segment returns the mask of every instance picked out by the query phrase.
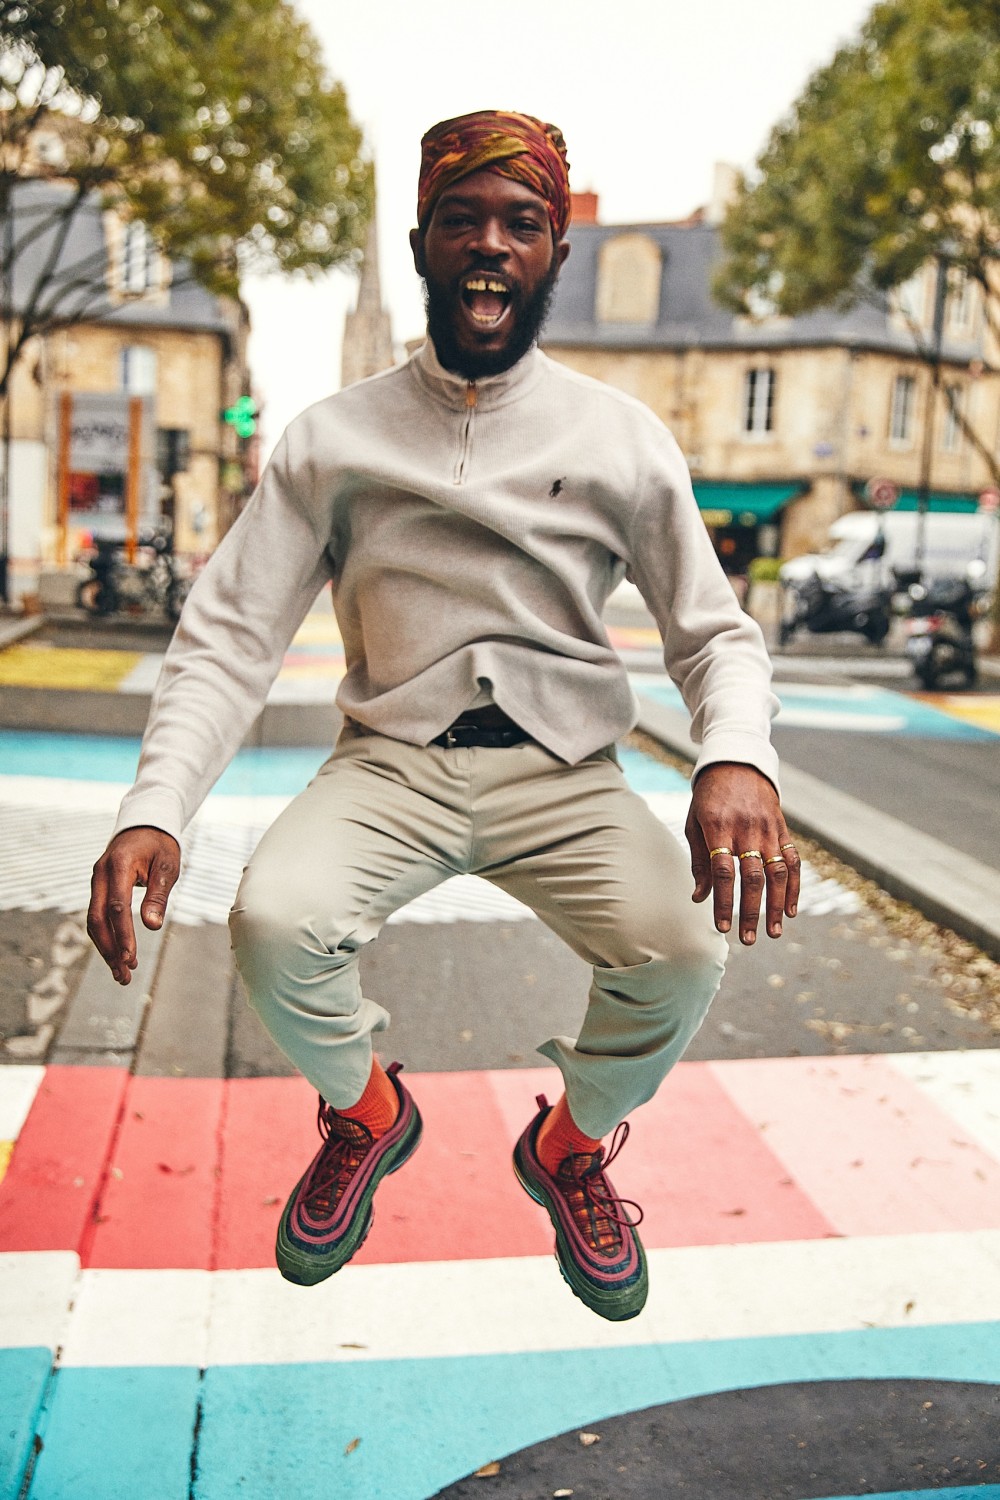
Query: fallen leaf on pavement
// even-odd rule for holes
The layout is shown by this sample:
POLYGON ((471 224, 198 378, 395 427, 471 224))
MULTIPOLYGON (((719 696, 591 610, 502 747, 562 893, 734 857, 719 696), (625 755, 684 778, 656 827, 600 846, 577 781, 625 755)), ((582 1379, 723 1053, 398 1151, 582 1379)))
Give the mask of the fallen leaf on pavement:
POLYGON ((499 1461, 491 1461, 483 1466, 474 1473, 473 1477, 482 1478, 496 1477, 501 1472, 501 1467, 499 1461))
POLYGON ((359 1446, 361 1441, 361 1437, 354 1437, 346 1446, 344 1450, 345 1456, 354 1452, 359 1446))
POLYGON ((600 1441, 600 1435, 596 1433, 586 1432, 579 1433, 579 1441, 585 1448, 593 1445, 600 1441))

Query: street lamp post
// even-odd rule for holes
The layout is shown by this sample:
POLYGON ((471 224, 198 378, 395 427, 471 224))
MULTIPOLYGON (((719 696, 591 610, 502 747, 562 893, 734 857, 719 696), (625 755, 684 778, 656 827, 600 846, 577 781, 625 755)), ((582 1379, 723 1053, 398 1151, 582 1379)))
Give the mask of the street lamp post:
POLYGON ((938 404, 937 399, 941 378, 941 362, 944 316, 947 297, 948 262, 945 256, 939 254, 936 261, 936 270, 930 365, 930 383, 925 414, 917 503, 917 521, 915 555, 917 569, 922 572, 926 541, 926 522, 929 506, 934 433, 934 420, 938 404))

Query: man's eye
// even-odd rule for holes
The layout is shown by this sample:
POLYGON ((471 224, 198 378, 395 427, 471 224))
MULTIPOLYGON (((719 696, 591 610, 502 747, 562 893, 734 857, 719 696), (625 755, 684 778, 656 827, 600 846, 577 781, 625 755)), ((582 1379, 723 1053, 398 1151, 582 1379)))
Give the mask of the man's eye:
POLYGON ((513 226, 516 232, 523 234, 537 234, 542 232, 543 226, 534 220, 521 219, 515 222, 513 226))
POLYGON ((451 214, 444 217, 442 221, 444 227, 451 228, 463 228, 469 226, 472 222, 471 218, 467 215, 451 214))

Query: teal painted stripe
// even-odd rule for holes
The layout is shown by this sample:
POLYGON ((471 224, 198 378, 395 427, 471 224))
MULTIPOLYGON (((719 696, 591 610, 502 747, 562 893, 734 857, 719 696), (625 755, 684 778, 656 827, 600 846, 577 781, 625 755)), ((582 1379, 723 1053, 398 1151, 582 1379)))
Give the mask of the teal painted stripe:
MULTIPOLYGON (((57 1371, 42 1435, 43 1442, 30 1490, 30 1500, 187 1500, 200 1382, 200 1371, 190 1368, 70 1368, 57 1371)), ((263 1496, 295 1495, 294 1483, 286 1491, 260 1488, 253 1493, 263 1496)))
POLYGON ((565 1350, 519 1355, 275 1367, 214 1367, 206 1373, 195 1500, 266 1500, 285 1493, 306 1500, 422 1500, 489 1461, 569 1430, 632 1410, 726 1390, 805 1380, 920 1377, 993 1382, 999 1377, 996 1324, 653 1346, 606 1350, 565 1350))
POLYGON ((0 1350, 0 1497, 15 1497, 20 1494, 22 1479, 32 1451, 34 1438, 52 1366, 52 1351, 43 1346, 0 1350))
POLYGON ((663 764, 650 755, 627 746, 619 746, 617 754, 624 773, 632 789, 639 793, 679 792, 690 793, 690 783, 682 773, 674 768, 663 764))
POLYGON ((936 1488, 932 1490, 911 1490, 900 1492, 833 1497, 824 1497, 824 1500, 925 1500, 929 1496, 943 1497, 943 1500, 1000 1500, 1000 1486, 992 1485, 965 1487, 956 1488, 936 1488))
MULTIPOLYGON (((778 689, 784 711, 775 722, 779 729, 786 722, 789 728, 811 728, 820 733, 830 732, 824 725, 798 726, 790 721, 796 710, 821 711, 857 719, 859 730, 863 730, 866 718, 890 716, 900 721, 899 728, 891 732, 924 738, 970 741, 995 741, 997 737, 992 731, 953 717, 919 700, 874 687, 862 696, 827 694, 820 688, 813 689, 795 685, 787 689, 783 686, 778 689)), ((641 696, 683 710, 683 699, 672 683, 642 683, 641 696)))
MULTIPOLYGON (((25 731, 0 732, 0 775, 35 776, 130 784, 134 779, 141 745, 138 739, 25 731)), ((329 753, 321 747, 309 748, 248 748, 240 751, 215 787, 216 795, 294 795, 307 784, 329 753)))
MULTIPOLYGON (((132 783, 137 768, 140 743, 138 739, 59 734, 29 731, 0 731, 0 775, 53 777, 87 781, 132 783)), ((329 753, 321 748, 248 748, 240 751, 215 787, 214 795, 296 795, 314 775, 329 753)), ((629 781, 639 792, 688 790, 684 776, 638 751, 623 748, 619 756, 629 781)))
POLYGON ((728 1390, 810 1380, 932 1378, 994 1383, 1000 1378, 998 1324, 862 1331, 809 1336, 451 1358, 261 1366, 212 1366, 203 1376, 189 1368, 65 1368, 56 1373, 31 1500, 187 1500, 196 1417, 202 1399, 192 1500, 332 1500, 424 1500, 484 1463, 577 1427, 642 1408, 728 1390))

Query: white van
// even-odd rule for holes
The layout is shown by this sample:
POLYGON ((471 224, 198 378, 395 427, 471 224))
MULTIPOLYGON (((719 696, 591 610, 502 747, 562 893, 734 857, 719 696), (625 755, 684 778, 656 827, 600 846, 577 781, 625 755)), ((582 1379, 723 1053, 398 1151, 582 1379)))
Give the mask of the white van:
MULTIPOLYGON (((794 585, 814 575, 862 587, 892 586, 894 569, 903 572, 917 568, 918 513, 911 511, 882 513, 859 511, 844 515, 830 526, 828 547, 821 553, 795 557, 782 565, 779 575, 782 584, 794 585), (886 541, 883 553, 878 557, 880 532, 886 541)), ((927 577, 963 577, 970 563, 979 560, 986 564, 986 586, 995 588, 1000 560, 1000 519, 996 513, 977 512, 973 513, 931 513, 924 517, 923 571, 927 577)))

